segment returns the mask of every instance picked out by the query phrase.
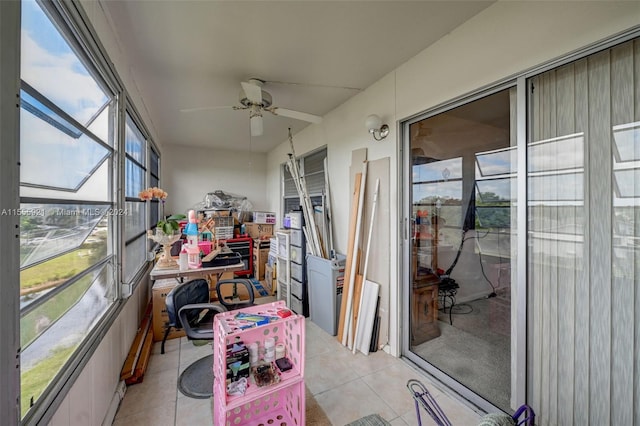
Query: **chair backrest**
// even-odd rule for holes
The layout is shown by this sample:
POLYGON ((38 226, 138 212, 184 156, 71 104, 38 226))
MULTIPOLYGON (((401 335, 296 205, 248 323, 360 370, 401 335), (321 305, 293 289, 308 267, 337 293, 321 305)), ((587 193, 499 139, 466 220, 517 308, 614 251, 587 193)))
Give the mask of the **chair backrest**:
POLYGON ((237 278, 232 279, 227 279, 219 280, 216 286, 216 290, 219 303, 223 305, 228 310, 233 310, 253 306, 255 298, 253 286, 249 279, 237 278), (239 294, 238 291, 238 284, 244 287, 249 298, 248 300, 244 300, 240 302, 231 302, 228 300, 236 300, 239 294), (226 294, 227 298, 226 300, 223 294, 225 291, 221 290, 225 287, 231 287, 230 294, 226 294))
MULTIPOLYGON (((206 303, 210 301, 209 285, 207 280, 203 279, 195 279, 190 281, 180 284, 170 291, 167 295, 165 302, 169 321, 168 325, 177 328, 182 328, 181 322, 178 318, 178 312, 182 306, 189 304, 206 303)), ((191 321, 198 315, 198 311, 193 311, 188 320, 191 321)))

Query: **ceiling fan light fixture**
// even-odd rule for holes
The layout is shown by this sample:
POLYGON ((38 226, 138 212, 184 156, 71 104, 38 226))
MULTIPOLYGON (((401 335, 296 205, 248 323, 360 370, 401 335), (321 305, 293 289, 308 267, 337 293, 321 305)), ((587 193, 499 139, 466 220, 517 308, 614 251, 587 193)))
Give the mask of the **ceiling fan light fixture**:
POLYGON ((251 136, 259 136, 263 134, 263 119, 261 113, 255 114, 253 110, 252 110, 250 114, 250 130, 251 136))

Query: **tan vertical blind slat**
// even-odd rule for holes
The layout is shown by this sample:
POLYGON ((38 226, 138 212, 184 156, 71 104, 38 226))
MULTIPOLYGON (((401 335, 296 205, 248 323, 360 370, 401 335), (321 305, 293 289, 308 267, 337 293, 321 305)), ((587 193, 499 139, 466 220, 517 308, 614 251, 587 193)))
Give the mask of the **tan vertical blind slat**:
MULTIPOLYGON (((529 285, 532 322, 529 353, 530 402, 537 411, 539 425, 640 424, 640 326, 640 293, 637 289, 640 278, 639 248, 626 240, 638 241, 640 221, 640 180, 638 167, 614 155, 616 128, 632 129, 624 135, 636 137, 626 147, 640 152, 640 42, 632 41, 532 78, 534 89, 530 102, 531 128, 528 163, 529 285), (614 226, 617 219, 624 225, 619 232, 614 226), (623 167, 626 174, 615 174, 623 167)), ((636 159, 640 156, 626 153, 636 159)))

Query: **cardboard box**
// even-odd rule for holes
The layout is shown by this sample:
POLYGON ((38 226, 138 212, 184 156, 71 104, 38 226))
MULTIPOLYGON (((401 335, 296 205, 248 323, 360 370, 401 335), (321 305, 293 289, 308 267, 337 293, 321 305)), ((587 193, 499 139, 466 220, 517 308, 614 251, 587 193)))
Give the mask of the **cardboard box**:
POLYGON ((271 266, 267 264, 265 267, 265 282, 266 286, 270 287, 270 291, 271 295, 276 295, 277 285, 275 269, 275 265, 271 266))
POLYGON ((254 211, 253 214, 253 221, 254 223, 265 224, 275 224, 276 222, 276 217, 274 212, 266 212, 254 211))
MULTIPOLYGON (((156 280, 152 288, 152 302, 153 308, 152 317, 153 339, 155 341, 162 341, 165 333, 165 325, 168 321, 168 315, 166 309, 165 300, 167 295, 178 283, 175 279, 166 279, 156 280)), ((173 328, 167 337, 167 340, 185 336, 184 330, 173 328)))
MULTIPOLYGON (((153 310, 152 319, 153 335, 154 341, 162 341, 165 330, 165 324, 168 320, 165 301, 167 295, 178 283, 175 278, 156 280, 152 288, 152 300, 153 310)), ((210 300, 213 301, 218 301, 216 289, 217 279, 217 274, 208 275, 210 300)), ((166 340, 182 337, 186 335, 183 329, 177 330, 173 327, 166 340)), ((233 272, 226 272, 222 274, 221 279, 229 279, 234 278, 233 272)), ((222 291, 223 297, 231 295, 232 289, 223 287, 222 291)), ((240 296, 248 298, 248 293, 239 287, 240 296)))
POLYGON ((254 277, 261 281, 265 279, 265 268, 268 258, 270 248, 269 240, 254 240, 253 256, 254 268, 254 277))
POLYGON ((245 231, 251 238, 258 239, 265 239, 273 235, 274 231, 274 224, 264 224, 252 222, 243 223, 245 227, 245 231))

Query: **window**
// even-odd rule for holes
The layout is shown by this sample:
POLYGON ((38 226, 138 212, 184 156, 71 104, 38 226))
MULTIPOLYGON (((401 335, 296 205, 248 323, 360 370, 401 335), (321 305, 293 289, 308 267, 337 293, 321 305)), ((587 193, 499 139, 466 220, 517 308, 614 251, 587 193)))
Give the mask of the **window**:
POLYGON ((125 150, 126 154, 125 185, 126 209, 130 214, 125 216, 125 249, 123 279, 126 284, 132 282, 136 274, 146 261, 146 253, 148 249, 146 234, 146 208, 147 204, 138 198, 138 194, 145 187, 146 177, 146 159, 147 141, 129 113, 127 112, 125 132, 125 150))
MULTIPOLYGON (((326 148, 297 159, 299 166, 301 175, 305 178, 307 192, 309 195, 314 206, 319 206, 323 205, 323 199, 325 195, 325 175, 324 162, 327 156, 326 148)), ((292 175, 285 164, 283 167, 283 210, 285 213, 293 210, 299 210, 300 206, 300 199, 292 175)))
MULTIPOLYGON (((159 172, 160 164, 159 166, 160 161, 158 153, 152 148, 150 150, 150 164, 149 168, 150 172, 149 182, 149 186, 154 187, 159 187, 160 176, 159 172)), ((156 198, 150 201, 150 224, 156 224, 159 220, 159 202, 156 198)), ((155 244, 151 240, 150 241, 151 244, 155 244)))
POLYGON ((21 408, 23 417, 63 372, 63 367, 70 362, 81 345, 115 302, 117 295, 112 235, 114 217, 108 213, 114 205, 111 194, 113 169, 115 96, 84 53, 64 29, 62 22, 53 22, 55 11, 42 9, 38 2, 22 2, 21 95, 20 160, 21 164, 20 211, 6 213, 20 215, 20 314, 21 360, 21 408))
POLYGON ((484 233, 477 240, 478 252, 503 258, 510 254, 501 252, 503 248, 502 239, 511 238, 512 217, 512 202, 516 197, 515 191, 516 185, 515 181, 517 170, 516 151, 515 146, 476 154, 475 204, 473 228, 484 233))

